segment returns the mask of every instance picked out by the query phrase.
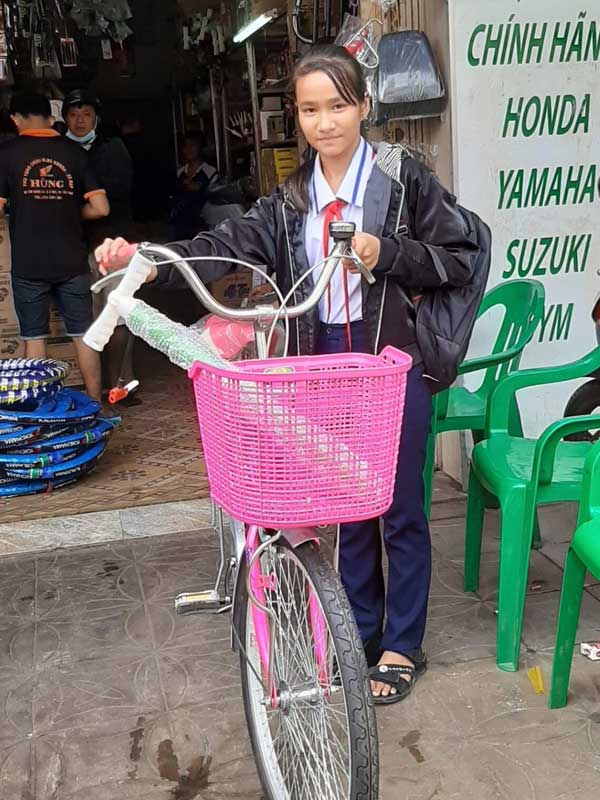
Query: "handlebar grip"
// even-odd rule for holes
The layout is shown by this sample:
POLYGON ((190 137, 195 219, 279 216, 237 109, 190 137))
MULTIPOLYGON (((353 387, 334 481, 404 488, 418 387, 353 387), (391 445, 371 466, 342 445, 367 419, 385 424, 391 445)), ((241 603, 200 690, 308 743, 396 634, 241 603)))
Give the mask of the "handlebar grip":
POLYGON ((114 306, 109 301, 106 305, 96 320, 84 335, 83 342, 94 350, 101 352, 109 341, 117 325, 120 315, 114 306))
POLYGON ((120 247, 114 259, 110 259, 106 261, 99 262, 101 267, 108 268, 115 263, 120 264, 124 262, 129 262, 133 257, 137 251, 138 245, 133 243, 120 247))
MULTIPOLYGON (((146 281, 151 272, 154 263, 136 249, 133 254, 130 260, 126 271, 122 279, 114 291, 120 296, 124 296, 131 297, 146 281)), ((129 248, 121 248, 124 250, 129 248)))
POLYGON ((122 313, 120 308, 119 301, 127 301, 132 302, 133 295, 145 282, 152 269, 152 262, 136 250, 119 285, 112 291, 104 308, 98 318, 88 330, 83 339, 84 343, 96 351, 102 351, 111 337, 122 313))

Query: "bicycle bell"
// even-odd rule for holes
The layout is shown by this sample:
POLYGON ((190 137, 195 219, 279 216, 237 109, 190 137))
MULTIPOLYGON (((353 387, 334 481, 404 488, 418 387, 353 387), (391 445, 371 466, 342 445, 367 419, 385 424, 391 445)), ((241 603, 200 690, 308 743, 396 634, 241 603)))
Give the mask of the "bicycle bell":
POLYGON ((335 244, 336 244, 346 241, 350 243, 356 232, 356 226, 354 222, 336 221, 332 221, 329 225, 329 234, 335 244))

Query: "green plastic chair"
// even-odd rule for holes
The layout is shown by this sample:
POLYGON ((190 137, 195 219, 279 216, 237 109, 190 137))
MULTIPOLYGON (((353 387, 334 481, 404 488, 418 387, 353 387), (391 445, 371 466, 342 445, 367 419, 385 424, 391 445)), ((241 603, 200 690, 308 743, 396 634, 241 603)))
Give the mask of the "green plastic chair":
MULTIPOLYGON (((486 293, 478 313, 478 318, 496 306, 504 306, 504 316, 491 354, 465 361, 459 368, 459 375, 480 371, 484 371, 483 381, 477 390, 471 391, 464 387, 457 386, 440 393, 434 397, 431 428, 428 441, 426 462, 424 472, 426 510, 429 517, 432 496, 435 455, 436 434, 448 431, 470 430, 475 444, 483 439, 486 425, 486 412, 489 396, 499 381, 508 374, 518 369, 524 348, 531 340, 539 323, 543 319, 545 298, 544 287, 540 282, 532 280, 515 280, 498 286, 486 293)), ((523 435, 517 403, 511 407, 510 431, 516 435, 523 435)))
POLYGON ((600 346, 581 359, 568 365, 517 372, 506 377, 491 394, 486 438, 476 445, 473 451, 469 475, 466 525, 464 591, 476 591, 478 587, 484 510, 491 500, 498 500, 501 511, 501 525, 497 641, 497 665, 501 670, 514 671, 518 669, 519 650, 529 561, 537 505, 568 501, 579 501, 581 494, 585 459, 591 447, 589 442, 561 441, 567 436, 574 433, 600 427, 600 415, 589 415, 562 419, 550 425, 537 440, 510 435, 511 411, 517 391, 523 388, 562 382, 584 377, 600 366, 600 346))
POLYGON ((575 533, 566 556, 562 590, 561 594, 549 700, 549 708, 560 708, 566 706, 573 653, 587 569, 600 581, 600 441, 593 446, 586 459, 578 521, 575 533))

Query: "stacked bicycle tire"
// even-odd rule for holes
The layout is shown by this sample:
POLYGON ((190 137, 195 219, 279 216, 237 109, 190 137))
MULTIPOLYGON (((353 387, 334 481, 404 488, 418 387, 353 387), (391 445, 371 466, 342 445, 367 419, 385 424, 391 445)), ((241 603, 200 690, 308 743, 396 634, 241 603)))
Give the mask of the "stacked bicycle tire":
POLYGON ((93 471, 106 448, 108 440, 119 423, 121 418, 104 419, 100 416, 101 404, 82 392, 63 387, 70 368, 65 362, 48 359, 10 359, 0 361, 0 496, 13 496, 45 492, 68 485, 93 471))

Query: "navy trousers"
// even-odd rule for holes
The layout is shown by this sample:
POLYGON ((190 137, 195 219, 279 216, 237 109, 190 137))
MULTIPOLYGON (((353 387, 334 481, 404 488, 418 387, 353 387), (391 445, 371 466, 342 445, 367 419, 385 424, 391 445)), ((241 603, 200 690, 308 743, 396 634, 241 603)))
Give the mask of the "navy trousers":
MULTIPOLYGON (((421 647, 425 629, 431 570, 431 546, 427 519, 424 508, 423 470, 431 416, 431 394, 423 379, 423 369, 419 364, 409 372, 393 502, 383 519, 340 525, 340 575, 349 598, 369 660, 373 664, 384 649, 412 656, 421 647), (386 598, 382 562, 382 535, 389 563, 387 594, 386 598)), ((347 350, 345 326, 321 324, 317 352, 324 353, 338 353, 347 350)), ((364 323, 352 323, 352 351, 365 353, 370 347, 364 323)))

